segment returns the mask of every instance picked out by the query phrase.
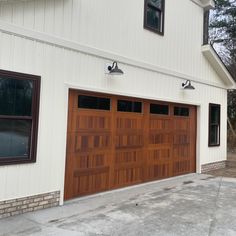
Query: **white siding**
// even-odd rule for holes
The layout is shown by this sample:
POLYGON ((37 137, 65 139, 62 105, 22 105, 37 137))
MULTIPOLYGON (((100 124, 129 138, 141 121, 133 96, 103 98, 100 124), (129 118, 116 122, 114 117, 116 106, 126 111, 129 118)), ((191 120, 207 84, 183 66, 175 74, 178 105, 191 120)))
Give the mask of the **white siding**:
POLYGON ((198 83, 193 83, 197 90, 191 91, 185 91, 181 89, 182 80, 178 78, 165 75, 155 72, 123 64, 119 66, 125 71, 125 75, 121 77, 111 77, 104 74, 104 65, 107 60, 74 51, 61 48, 51 45, 17 36, 11 35, 4 33, 0 33, 0 68, 3 69, 35 74, 42 76, 40 107, 40 114, 37 163, 33 164, 29 164, 0 167, 0 200, 15 198, 57 190, 63 191, 65 160, 68 94, 68 87, 118 94, 161 100, 195 104, 199 106, 198 123, 198 141, 197 145, 198 161, 198 172, 200 163, 201 164, 223 160, 226 158, 226 99, 227 94, 226 90, 198 83), (221 118, 222 122, 221 129, 221 147, 208 148, 208 106, 209 102, 217 103, 221 104, 222 109, 221 118))
POLYGON ((217 76, 201 52, 203 25, 203 9, 189 0, 174 1, 172 0, 165 0, 166 4, 165 11, 165 36, 160 36, 147 30, 143 29, 143 16, 144 0, 101 0, 97 1, 93 0, 30 0, 21 2, 4 2, 0 3, 0 19, 20 26, 71 40, 86 45, 108 51, 164 68, 191 76, 201 80, 223 84, 217 76))

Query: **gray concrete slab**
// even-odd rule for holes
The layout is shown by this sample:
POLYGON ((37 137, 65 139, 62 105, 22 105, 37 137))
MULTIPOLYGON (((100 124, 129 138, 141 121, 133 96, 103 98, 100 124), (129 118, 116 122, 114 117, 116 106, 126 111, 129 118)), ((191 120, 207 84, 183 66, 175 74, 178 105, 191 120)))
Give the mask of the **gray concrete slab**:
POLYGON ((221 177, 214 177, 207 175, 193 174, 162 181, 155 182, 115 191, 82 198, 67 202, 64 206, 22 215, 0 220, 0 235, 19 235, 26 236, 30 235, 41 236, 50 235, 61 236, 89 235, 87 236, 100 235, 110 235, 141 236, 168 235, 166 236, 183 235, 199 236, 210 235, 219 236, 226 235, 236 235, 236 179, 225 178, 221 177))

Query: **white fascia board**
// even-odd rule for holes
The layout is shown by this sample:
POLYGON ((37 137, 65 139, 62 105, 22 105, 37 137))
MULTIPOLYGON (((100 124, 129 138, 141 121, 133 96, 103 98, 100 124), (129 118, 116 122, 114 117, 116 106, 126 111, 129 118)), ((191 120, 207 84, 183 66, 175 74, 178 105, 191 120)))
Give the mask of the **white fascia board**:
POLYGON ((205 10, 209 10, 215 8, 215 1, 213 0, 201 0, 202 5, 204 9, 205 10))
POLYGON ((215 1, 213 0, 190 0, 197 5, 205 10, 205 11, 215 8, 215 1))
POLYGON ((209 45, 203 45, 202 48, 202 52, 203 54, 209 62, 210 64, 227 87, 229 89, 236 89, 236 83, 229 72, 224 64, 215 51, 212 47, 212 46, 208 44, 209 45))

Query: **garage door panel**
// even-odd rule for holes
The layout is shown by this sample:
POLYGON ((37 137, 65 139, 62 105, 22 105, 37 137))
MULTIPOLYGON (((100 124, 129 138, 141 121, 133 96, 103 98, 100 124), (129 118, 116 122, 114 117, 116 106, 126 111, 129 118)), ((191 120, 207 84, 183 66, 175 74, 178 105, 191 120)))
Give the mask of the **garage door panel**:
POLYGON ((116 129, 121 130, 123 129, 124 130, 128 129, 133 130, 142 130, 143 128, 143 116, 138 114, 132 114, 128 113, 130 114, 118 114, 116 118, 116 129))
POLYGON ((151 150, 149 148, 148 155, 149 159, 147 160, 151 163, 167 162, 171 161, 171 149, 170 147, 168 148, 169 147, 163 148, 164 147, 157 149, 156 148, 151 150))
POLYGON ((170 177, 171 175, 171 173, 170 164, 166 163, 158 163, 160 164, 156 164, 149 166, 148 167, 148 180, 156 180, 170 177))
POLYGON ((189 117, 185 118, 187 117, 175 117, 173 124, 173 129, 176 131, 189 131, 190 129, 190 122, 189 117))
POLYGON ((172 133, 166 133, 154 132, 150 132, 149 137, 149 143, 150 147, 152 145, 162 145, 171 144, 172 142, 172 133))
POLYGON ((109 189, 109 173, 108 169, 102 169, 100 170, 92 171, 88 173, 79 172, 74 174, 74 187, 73 185, 74 193, 73 192, 74 197, 75 197, 79 195, 84 195, 107 190, 109 189))
POLYGON ((115 160, 114 158, 115 164, 122 164, 135 163, 139 162, 140 163, 142 161, 143 153, 142 149, 136 149, 130 150, 131 149, 127 150, 120 150, 116 151, 115 156, 115 160))
POLYGON ((81 133, 75 133, 75 143, 74 152, 92 151, 93 150, 98 149, 96 150, 103 149, 107 149, 111 148, 111 133, 95 133, 91 134, 85 133, 79 134, 81 133))
POLYGON ((82 153, 78 155, 75 155, 75 154, 72 156, 74 168, 75 170, 78 169, 82 168, 83 169, 88 168, 93 168, 108 167, 110 164, 110 153, 108 152, 85 152, 87 153, 82 153))
MULTIPOLYGON (((75 131, 82 130, 88 130, 86 131, 92 130, 90 131, 95 130, 99 131, 104 130, 110 130, 111 126, 111 117, 109 113, 110 112, 101 112, 99 115, 98 112, 94 112, 88 115, 86 111, 81 111, 79 115, 77 115, 76 120, 76 124, 75 131)), ((74 113, 78 113, 77 111, 74 113)))
POLYGON ((173 174, 176 175, 180 175, 184 174, 191 173, 191 164, 190 160, 184 160, 180 161, 174 161, 173 166, 173 174))
POLYGON ((65 184, 65 199, 69 199, 75 197, 117 188, 188 173, 195 172, 196 109, 194 106, 185 106, 168 103, 159 106, 158 102, 114 96, 107 96, 100 94, 92 94, 92 98, 85 96, 82 106, 87 107, 91 106, 92 109, 78 108, 78 98, 82 92, 78 91, 71 91, 69 108, 67 142, 67 154, 65 184), (107 97, 111 100, 105 99, 110 105, 110 110, 108 104, 102 105, 103 97, 107 97), (105 107, 106 111, 99 109, 105 107), (87 98, 88 104, 85 103, 87 98), (93 101, 97 102, 95 105, 93 101))
POLYGON ((114 175, 114 187, 118 187, 127 186, 133 184, 141 183, 142 181, 142 167, 125 167, 125 166, 123 167, 115 168, 114 175))
POLYGON ((164 131, 170 131, 172 128, 172 120, 170 118, 166 118, 160 117, 162 118, 158 117, 157 119, 157 115, 151 115, 149 123, 149 129, 151 130, 155 130, 155 131, 159 130, 164 131))

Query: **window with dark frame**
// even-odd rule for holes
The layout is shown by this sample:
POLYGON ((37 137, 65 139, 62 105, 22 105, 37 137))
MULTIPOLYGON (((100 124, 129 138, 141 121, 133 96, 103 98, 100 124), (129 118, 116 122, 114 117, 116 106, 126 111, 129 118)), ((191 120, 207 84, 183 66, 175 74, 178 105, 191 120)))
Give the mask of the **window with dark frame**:
POLYGON ((159 34, 164 35, 164 7, 165 1, 163 0, 145 0, 144 13, 144 28, 152 31, 159 34))
POLYGON ((220 146, 220 113, 221 113, 220 109, 220 105, 218 104, 209 104, 209 146, 220 146))
POLYGON ((0 70, 0 165, 28 163, 35 162, 36 160, 37 142, 38 120, 39 107, 40 85, 40 77, 38 76, 0 70))

